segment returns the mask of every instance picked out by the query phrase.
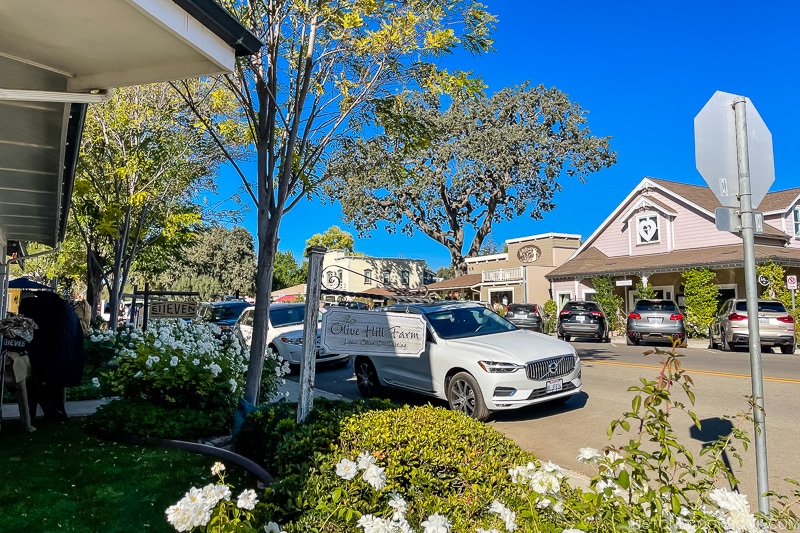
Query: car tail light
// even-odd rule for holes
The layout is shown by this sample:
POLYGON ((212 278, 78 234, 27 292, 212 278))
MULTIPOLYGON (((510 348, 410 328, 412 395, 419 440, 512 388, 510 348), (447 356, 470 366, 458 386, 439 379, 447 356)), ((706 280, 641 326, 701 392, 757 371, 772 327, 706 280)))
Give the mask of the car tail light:
POLYGON ((629 312, 628 318, 631 319, 637 320, 641 319, 641 315, 640 314, 635 312, 631 312, 630 314, 629 312))
POLYGON ((734 321, 738 321, 745 320, 747 319, 747 315, 740 314, 736 313, 731 313, 728 317, 729 320, 734 321))
POLYGON ((593 311, 589 313, 591 314, 589 315, 593 316, 598 317, 603 317, 603 313, 601 312, 593 311))
POLYGON ((566 310, 562 310, 559 314, 561 316, 565 316, 571 314, 571 312, 572 311, 564 309, 566 310))
POLYGON ((784 323, 794 323, 794 318, 790 315, 785 315, 787 316, 782 316, 777 318, 778 321, 784 323))
POLYGON ((684 319, 684 315, 680 313, 675 313, 670 316, 670 320, 682 320, 684 319))

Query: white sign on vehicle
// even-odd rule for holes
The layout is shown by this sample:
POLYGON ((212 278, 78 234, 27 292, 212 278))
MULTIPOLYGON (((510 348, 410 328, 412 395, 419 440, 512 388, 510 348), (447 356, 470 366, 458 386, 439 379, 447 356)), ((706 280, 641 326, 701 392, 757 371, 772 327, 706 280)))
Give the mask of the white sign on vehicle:
POLYGON ((423 317, 417 314, 367 311, 333 307, 323 314, 320 344, 327 353, 373 355, 380 356, 419 357, 425 348, 426 323, 423 317))
POLYGON ((786 279, 787 283, 787 289, 790 290, 796 290, 797 288, 797 276, 795 275, 788 275, 786 279))

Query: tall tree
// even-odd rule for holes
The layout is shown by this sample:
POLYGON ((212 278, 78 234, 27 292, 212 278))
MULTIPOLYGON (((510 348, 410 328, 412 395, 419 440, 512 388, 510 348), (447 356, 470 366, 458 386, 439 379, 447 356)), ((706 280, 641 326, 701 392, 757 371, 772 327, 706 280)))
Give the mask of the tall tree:
POLYGON ((307 275, 307 265, 304 261, 300 266, 295 259, 291 251, 282 252, 278 251, 276 254, 274 264, 274 271, 273 288, 277 290, 305 283, 307 275))
MULTIPOLYGON (((482 83, 463 72, 449 73, 436 66, 442 56, 460 47, 477 54, 488 50, 494 18, 486 12, 484 6, 471 0, 410 0, 399 3, 380 0, 274 0, 267 2, 248 0, 226 0, 222 2, 265 44, 258 55, 240 59, 236 74, 222 80, 239 101, 247 119, 256 156, 256 177, 251 179, 233 162, 258 211, 258 261, 254 328, 245 393, 246 400, 256 403, 265 350, 267 316, 281 217, 299 201, 316 191, 325 166, 325 155, 343 136, 356 135, 377 122, 402 125, 403 96, 408 87, 443 92, 482 90, 482 83)), ((197 106, 204 99, 182 84, 174 84, 189 103, 197 106)), ((211 130, 214 117, 197 112, 204 125, 211 130)))
MULTIPOLYGON (((197 192, 203 188, 214 189, 211 179, 222 156, 203 128, 199 128, 193 115, 169 85, 157 84, 116 90, 110 101, 89 107, 82 143, 71 214, 87 251, 87 298, 94 308, 102 282, 106 283, 110 296, 111 308, 115 310, 128 276, 135 263, 138 271, 152 275, 167 268, 200 224, 200 208, 195 200, 197 192)), ((205 104, 216 108, 222 114, 222 98, 205 104)))
POLYGON ((315 246, 323 246, 331 250, 342 250, 349 253, 354 253, 354 239, 352 234, 341 229, 337 226, 332 226, 324 232, 312 235, 306 242, 306 247, 315 246))
POLYGON ((200 299, 206 301, 218 300, 227 295, 238 294, 242 297, 255 295, 255 279, 256 261, 254 239, 251 233, 243 227, 237 226, 230 229, 222 226, 214 225, 200 231, 193 245, 186 247, 177 265, 160 276, 161 284, 174 289, 195 292, 200 292, 200 299))
POLYGON ((594 137, 586 126, 586 112, 559 90, 524 86, 516 88, 506 88, 487 98, 456 98, 448 109, 441 111, 435 102, 421 98, 408 110, 416 123, 427 125, 428 137, 409 136, 387 129, 382 134, 370 139, 348 138, 327 168, 326 193, 342 205, 346 221, 364 235, 384 222, 389 232, 400 231, 409 236, 421 231, 448 249, 456 275, 467 273, 465 258, 478 255, 494 224, 528 213, 535 220, 555 207, 554 194, 561 190, 561 179, 572 176, 583 182, 588 175, 615 163, 616 155, 609 147, 609 137, 594 137))

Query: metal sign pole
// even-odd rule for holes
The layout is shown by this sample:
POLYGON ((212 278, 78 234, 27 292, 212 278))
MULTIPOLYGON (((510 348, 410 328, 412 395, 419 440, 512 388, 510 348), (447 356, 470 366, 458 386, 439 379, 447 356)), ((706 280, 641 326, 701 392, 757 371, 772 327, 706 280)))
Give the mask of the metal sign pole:
POLYGON ((752 209, 746 114, 746 101, 744 97, 736 97, 733 102, 735 112, 737 161, 740 199, 741 229, 743 244, 746 298, 747 301, 751 379, 753 398, 757 483, 759 511, 765 515, 769 515, 768 478, 764 400, 761 359, 761 352, 758 316, 758 299, 756 281, 754 239, 754 218, 752 209))

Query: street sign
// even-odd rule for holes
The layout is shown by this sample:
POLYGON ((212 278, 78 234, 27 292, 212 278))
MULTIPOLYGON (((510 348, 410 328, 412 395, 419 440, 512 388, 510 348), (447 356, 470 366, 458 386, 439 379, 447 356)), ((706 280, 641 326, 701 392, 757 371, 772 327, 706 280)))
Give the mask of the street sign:
POLYGON ((758 283, 763 286, 767 288, 770 284, 769 278, 763 275, 759 275, 758 278, 758 283))
POLYGON ((796 290, 797 288, 797 276, 795 275, 788 275, 786 279, 787 285, 787 289, 790 290, 796 290))
MULTIPOLYGON (((717 91, 700 111, 694 120, 695 135, 696 167, 723 206, 739 207, 739 182, 737 158, 735 115, 733 101, 738 95, 717 91)), ((746 110, 747 135, 752 209, 756 209, 775 180, 772 140, 771 134, 749 98, 745 98, 746 110)))
MULTIPOLYGON (((719 207, 715 209, 715 220, 716 226, 719 231, 726 231, 736 233, 741 233, 741 219, 739 210, 731 207, 719 207)), ((764 234, 763 213, 759 211, 753 211, 754 223, 754 234, 764 234)))

